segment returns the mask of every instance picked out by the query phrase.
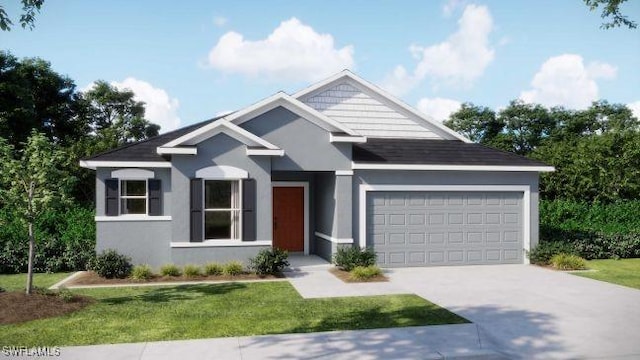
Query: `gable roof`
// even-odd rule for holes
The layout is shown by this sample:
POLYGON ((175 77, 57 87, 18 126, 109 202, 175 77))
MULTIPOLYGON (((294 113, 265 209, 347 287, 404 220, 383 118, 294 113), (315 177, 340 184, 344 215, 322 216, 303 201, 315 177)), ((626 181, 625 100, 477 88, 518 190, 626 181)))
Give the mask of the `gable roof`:
MULTIPOLYGON (((295 93, 293 97, 304 102, 312 101, 315 96, 319 95, 323 92, 333 92, 348 91, 351 89, 340 89, 340 85, 346 85, 355 87, 364 92, 374 97, 377 103, 378 107, 383 106, 394 109, 398 112, 408 115, 405 126, 407 131, 398 134, 402 137, 425 137, 418 134, 415 129, 407 125, 413 123, 423 130, 430 130, 436 133, 442 138, 450 140, 458 140, 469 143, 472 141, 445 126, 441 123, 422 113, 413 108, 391 94, 375 85, 361 78, 348 70, 343 71, 295 93)), ((377 134, 385 134, 391 125, 387 122, 384 126, 373 125, 373 127, 380 127, 380 131, 374 132, 377 134)), ((357 102, 366 102, 367 99, 356 99, 357 102)), ((367 103, 365 107, 374 105, 367 103)), ((379 136, 382 137, 391 137, 389 135, 379 136)))
POLYGON ((539 161, 508 152, 495 149, 474 143, 467 143, 455 140, 407 139, 369 139, 366 143, 353 145, 353 155, 354 169, 399 169, 404 168, 418 170, 487 170, 490 166, 495 170, 518 171, 553 171, 553 167, 547 165, 539 161))
POLYGON ((124 145, 83 159, 84 162, 91 161, 115 161, 150 162, 167 162, 167 159, 157 153, 156 149, 163 144, 211 123, 223 117, 216 117, 211 119, 194 124, 144 140, 124 145))
POLYGON ((172 140, 163 145, 162 148, 170 148, 185 145, 193 145, 213 135, 212 131, 222 122, 230 124, 243 131, 247 131, 236 126, 278 107, 283 107, 292 112, 308 120, 330 132, 335 132, 344 134, 355 137, 360 137, 356 132, 340 123, 320 113, 307 105, 292 97, 282 92, 279 92, 248 107, 228 115, 222 119, 199 128, 180 137, 172 140))

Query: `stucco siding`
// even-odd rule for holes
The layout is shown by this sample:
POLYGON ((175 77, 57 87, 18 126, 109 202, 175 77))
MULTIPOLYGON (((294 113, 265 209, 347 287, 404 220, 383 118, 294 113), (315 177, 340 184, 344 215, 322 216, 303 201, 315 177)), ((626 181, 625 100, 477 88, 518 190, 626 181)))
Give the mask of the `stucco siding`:
POLYGON ((120 253, 131 257, 134 264, 148 264, 154 267, 158 267, 163 264, 171 262, 169 248, 171 233, 171 221, 97 221, 96 226, 97 237, 96 244, 96 251, 99 253, 107 249, 114 249, 120 253))
MULTIPOLYGON (((144 168, 145 170, 154 171, 154 179, 157 179, 161 180, 162 194, 162 215, 167 216, 171 215, 171 171, 167 168, 144 168)), ((111 178, 112 178, 112 171, 120 169, 117 168, 97 168, 96 173, 96 216, 105 216, 105 180, 111 178)))
POLYGON ((260 250, 269 248, 269 246, 226 246, 224 247, 202 247, 180 248, 171 248, 170 252, 172 263, 179 265, 192 264, 205 264, 209 262, 215 262, 222 263, 230 261, 241 261, 246 267, 248 264, 248 259, 256 256, 260 250))
POLYGON ((285 150, 285 155, 281 157, 271 157, 272 171, 323 171, 346 170, 351 169, 351 144, 345 143, 329 143, 329 132, 315 124, 302 118, 290 111, 281 107, 279 107, 241 124, 241 127, 285 150))
POLYGON ((257 240, 268 240, 272 239, 271 216, 271 171, 269 157, 261 156, 246 156, 246 146, 225 134, 219 134, 198 144, 198 155, 172 155, 172 189, 174 194, 171 198, 172 218, 173 225, 171 230, 173 242, 190 242, 190 179, 194 178, 197 170, 207 167, 225 165, 239 168, 248 172, 249 177, 256 180, 256 186, 257 240))

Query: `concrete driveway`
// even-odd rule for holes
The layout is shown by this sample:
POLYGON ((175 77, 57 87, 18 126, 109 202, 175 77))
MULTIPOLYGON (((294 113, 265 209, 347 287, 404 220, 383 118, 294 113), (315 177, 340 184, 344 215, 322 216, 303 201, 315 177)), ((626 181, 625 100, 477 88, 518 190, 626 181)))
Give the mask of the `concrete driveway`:
POLYGON ((484 332, 480 337, 493 342, 494 346, 511 357, 530 359, 617 359, 640 359, 640 290, 633 289, 528 265, 501 265, 497 266, 476 266, 393 269, 390 275, 392 283, 438 304, 465 317, 479 325, 479 329, 484 332))

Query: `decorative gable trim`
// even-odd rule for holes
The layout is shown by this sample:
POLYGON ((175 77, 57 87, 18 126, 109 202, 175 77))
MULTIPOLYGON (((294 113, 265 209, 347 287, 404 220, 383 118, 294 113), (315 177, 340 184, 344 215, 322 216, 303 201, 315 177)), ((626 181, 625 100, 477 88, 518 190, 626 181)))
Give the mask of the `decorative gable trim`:
POLYGON ((470 140, 445 126, 437 121, 409 106, 397 98, 386 91, 378 87, 359 77, 348 70, 343 71, 325 80, 312 85, 294 94, 293 97, 299 100, 305 98, 309 98, 332 86, 342 82, 346 82, 353 86, 374 94, 379 101, 396 108, 410 115, 434 130, 434 132, 448 140, 460 140, 471 144, 470 140))
POLYGON ((228 115, 225 120, 239 125, 254 118, 278 107, 282 107, 294 113, 324 129, 331 132, 341 132, 353 136, 359 136, 355 131, 332 119, 314 109, 298 100, 283 92, 278 93, 244 109, 228 115))
POLYGON ((278 147, 244 129, 230 122, 225 118, 223 118, 180 137, 161 146, 160 148, 174 148, 183 145, 189 145, 194 146, 207 139, 220 133, 224 133, 229 136, 249 146, 258 146, 270 149, 278 149, 278 147))

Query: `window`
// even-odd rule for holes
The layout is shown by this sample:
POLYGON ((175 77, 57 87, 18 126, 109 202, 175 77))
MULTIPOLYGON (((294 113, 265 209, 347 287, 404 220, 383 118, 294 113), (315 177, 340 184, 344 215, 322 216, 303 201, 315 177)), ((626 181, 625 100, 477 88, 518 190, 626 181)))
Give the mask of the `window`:
POLYGON ((240 181, 216 180, 204 180, 204 240, 227 239, 240 240, 240 222, 241 216, 240 181))
POLYGON ((131 214, 147 214, 147 180, 120 180, 120 215, 131 214))

